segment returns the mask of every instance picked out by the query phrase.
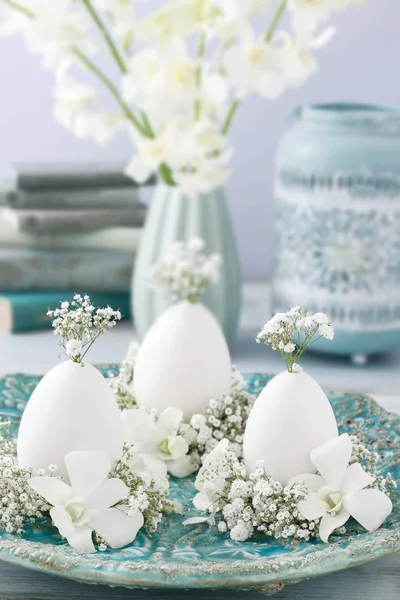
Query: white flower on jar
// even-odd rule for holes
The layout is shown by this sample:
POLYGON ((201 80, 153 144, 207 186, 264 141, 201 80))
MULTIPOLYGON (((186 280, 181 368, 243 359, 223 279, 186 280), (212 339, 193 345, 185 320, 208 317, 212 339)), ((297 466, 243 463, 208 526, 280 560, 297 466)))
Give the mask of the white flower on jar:
POLYGON ((380 490, 368 488, 376 479, 365 471, 359 463, 349 464, 352 453, 352 443, 348 434, 343 434, 338 437, 315 448, 310 454, 310 459, 319 474, 302 474, 292 478, 288 485, 301 481, 308 489, 308 495, 298 503, 298 508, 303 517, 310 521, 321 519, 319 527, 319 535, 324 542, 328 542, 329 537, 333 531, 341 527, 352 517, 366 529, 371 532, 379 528, 392 510, 392 503, 389 497, 380 490))
POLYGON ((94 553, 95 549, 92 538, 94 531, 105 540, 110 547, 114 549, 121 548, 131 543, 135 538, 144 521, 142 513, 138 511, 129 516, 120 510, 114 507, 128 495, 129 489, 122 480, 115 478, 108 478, 111 468, 111 461, 105 453, 93 451, 72 451, 64 458, 70 482, 69 484, 54 477, 33 477, 28 482, 31 488, 39 494, 51 505, 50 516, 61 534, 75 550, 85 553, 94 553))

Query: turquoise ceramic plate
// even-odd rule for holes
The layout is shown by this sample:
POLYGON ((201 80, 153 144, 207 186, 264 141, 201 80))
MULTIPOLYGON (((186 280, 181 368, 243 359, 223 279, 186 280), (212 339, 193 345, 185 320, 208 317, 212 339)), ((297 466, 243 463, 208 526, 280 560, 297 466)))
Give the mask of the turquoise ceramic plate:
MULTIPOLYGON (((244 543, 235 542, 205 526, 185 527, 181 525, 182 517, 174 516, 152 538, 140 533, 132 546, 119 551, 109 551, 92 555, 80 555, 56 536, 40 530, 32 530, 22 539, 12 535, 0 534, 0 559, 81 582, 144 588, 157 587, 180 588, 226 588, 257 589, 268 594, 286 585, 372 560, 400 549, 400 491, 394 494, 394 511, 381 529, 374 533, 365 532, 355 524, 350 526, 346 535, 332 538, 330 545, 315 541, 311 543, 300 542, 295 544, 268 540, 260 536, 244 543)), ((384 411, 372 400, 361 394, 335 393, 329 395, 341 430, 355 433, 379 452, 382 458, 380 465, 382 472, 391 471, 396 480, 400 481, 400 418, 384 411)), ((41 377, 17 374, 0 379, 0 416, 13 419, 16 434, 21 414, 30 395, 41 377)), ((172 481, 172 493, 185 506, 185 517, 195 515, 191 502, 194 491, 192 479, 172 481)), ((257 395, 269 378, 264 375, 254 374, 245 377, 247 390, 257 395)), ((116 367, 109 366, 102 369, 106 376, 115 373, 116 367)))

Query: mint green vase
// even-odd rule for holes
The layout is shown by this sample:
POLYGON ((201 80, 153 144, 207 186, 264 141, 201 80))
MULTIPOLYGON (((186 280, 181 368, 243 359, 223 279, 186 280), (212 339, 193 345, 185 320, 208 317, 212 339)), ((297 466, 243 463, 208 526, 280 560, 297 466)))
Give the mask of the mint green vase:
POLYGON ((237 330, 241 305, 241 274, 237 250, 230 217, 223 189, 218 189, 206 194, 186 195, 177 188, 160 185, 156 189, 149 211, 135 265, 132 300, 135 325, 140 338, 144 336, 153 323, 168 306, 168 300, 155 292, 150 285, 150 268, 156 263, 167 248, 175 241, 186 241, 193 237, 200 237, 205 241, 207 253, 219 252, 223 260, 219 282, 208 287, 202 301, 213 313, 221 325, 228 343, 231 344, 237 330))

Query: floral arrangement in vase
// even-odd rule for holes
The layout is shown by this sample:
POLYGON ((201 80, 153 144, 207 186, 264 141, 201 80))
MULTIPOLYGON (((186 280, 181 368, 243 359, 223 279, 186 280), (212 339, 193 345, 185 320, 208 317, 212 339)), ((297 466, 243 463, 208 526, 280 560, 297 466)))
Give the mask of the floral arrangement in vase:
POLYGON ((286 89, 302 85, 317 69, 313 51, 329 42, 334 30, 325 26, 331 14, 361 0, 318 0, 312 3, 301 0, 239 0, 168 0, 149 12, 145 3, 137 0, 59 0, 55 3, 36 0, 0 0, 1 34, 22 33, 29 50, 42 57, 43 66, 55 72, 55 116, 58 121, 80 138, 92 138, 100 144, 107 143, 121 128, 127 132, 135 148, 135 153, 127 165, 127 172, 138 181, 145 181, 156 169, 166 185, 176 185, 191 193, 195 190, 205 192, 221 186, 228 177, 231 152, 227 136, 240 104, 253 92, 268 100, 277 99, 286 89), (93 83, 101 84, 115 104, 107 109, 98 90, 82 76, 84 72, 91 74, 93 83), (104 67, 104 55, 111 61, 114 71, 104 67), (286 12, 289 21, 281 26, 286 12), (191 53, 192 39, 196 49, 191 53))
POLYGON ((140 0, 59 0, 52 2, 37 0, 0 0, 0 34, 21 33, 29 50, 41 57, 43 66, 55 73, 55 119, 79 138, 92 139, 103 146, 121 131, 128 135, 134 149, 126 167, 126 173, 141 183, 157 170, 161 184, 153 199, 135 265, 133 300, 136 326, 141 339, 168 304, 152 298, 146 284, 148 270, 172 242, 196 235, 206 240, 208 249, 220 253, 224 261, 222 276, 217 286, 207 292, 203 301, 219 320, 229 344, 233 341, 239 321, 241 302, 241 274, 234 234, 222 187, 229 177, 232 151, 228 133, 243 102, 254 93, 267 101, 276 100, 288 89, 300 86, 318 69, 314 51, 330 41, 335 30, 327 24, 332 14, 363 0, 209 0, 165 0, 155 8, 140 0))

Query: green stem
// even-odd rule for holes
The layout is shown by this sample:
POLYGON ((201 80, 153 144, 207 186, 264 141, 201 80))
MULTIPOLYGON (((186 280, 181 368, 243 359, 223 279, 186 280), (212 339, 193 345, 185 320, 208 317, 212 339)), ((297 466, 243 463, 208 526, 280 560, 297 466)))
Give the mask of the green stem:
POLYGON ((23 14, 28 18, 33 20, 37 18, 36 17, 35 13, 28 8, 24 6, 13 0, 4 0, 7 5, 11 8, 23 14))
MULTIPOLYGON (((205 54, 206 46, 206 34, 204 31, 200 34, 197 53, 197 58, 199 63, 196 72, 196 84, 198 89, 200 90, 202 81, 202 66, 203 68, 202 62, 205 54)), ((196 99, 195 103, 194 112, 194 119, 197 120, 201 117, 201 103, 200 99, 196 99)))
POLYGON ((230 127, 232 121, 237 111, 240 104, 239 100, 235 100, 231 105, 224 121, 221 130, 222 134, 226 135, 230 127))
POLYGON ((267 31, 264 38, 267 43, 272 41, 275 31, 284 12, 286 8, 287 4, 287 0, 280 0, 276 11, 267 31))
POLYGON ((104 23, 99 15, 92 5, 91 0, 82 0, 82 1, 93 20, 102 34, 108 47, 120 70, 123 74, 127 74, 127 69, 125 64, 115 44, 104 23))
POLYGON ((87 57, 79 50, 75 48, 74 54, 84 66, 96 76, 106 86, 117 102, 127 119, 130 120, 140 133, 145 137, 149 137, 143 126, 122 98, 118 90, 111 80, 87 57))
POLYGON ((159 173, 161 177, 166 184, 170 186, 175 186, 176 184, 173 178, 172 171, 170 167, 165 163, 162 163, 159 168, 159 173))
MULTIPOLYGON (((278 6, 270 24, 264 38, 267 43, 271 42, 273 38, 275 31, 286 8, 287 4, 287 0, 280 0, 278 6)), ((224 135, 226 135, 230 127, 232 121, 238 109, 240 104, 239 99, 232 102, 222 126, 221 131, 224 135)))

